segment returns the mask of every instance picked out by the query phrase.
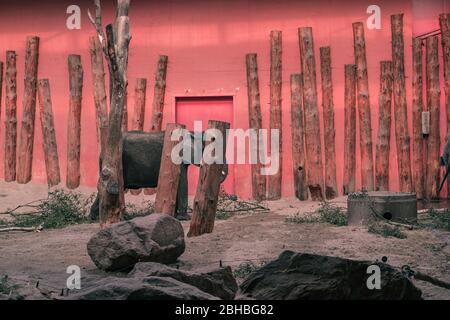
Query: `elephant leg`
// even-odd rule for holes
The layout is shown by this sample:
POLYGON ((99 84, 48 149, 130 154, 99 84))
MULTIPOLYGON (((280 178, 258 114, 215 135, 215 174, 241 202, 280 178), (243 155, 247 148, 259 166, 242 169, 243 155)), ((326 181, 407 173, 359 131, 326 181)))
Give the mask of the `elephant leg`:
POLYGON ((190 220, 190 217, 187 212, 188 206, 188 184, 187 173, 188 165, 182 164, 181 167, 180 177, 178 189, 177 194, 177 198, 175 212, 175 217, 179 220, 190 220))
POLYGON ((94 202, 91 207, 90 212, 90 219, 93 221, 98 221, 99 217, 99 198, 98 193, 94 202))

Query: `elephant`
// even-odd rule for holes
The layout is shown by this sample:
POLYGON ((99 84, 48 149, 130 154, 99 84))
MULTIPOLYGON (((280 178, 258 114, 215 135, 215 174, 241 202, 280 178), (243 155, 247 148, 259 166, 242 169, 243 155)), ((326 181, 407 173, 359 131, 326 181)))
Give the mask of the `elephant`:
MULTIPOLYGON (((154 132, 130 131, 123 134, 122 147, 123 179, 125 189, 157 188, 161 161, 165 132, 154 132)), ((182 160, 180 178, 177 194, 175 217, 180 220, 186 220, 191 219, 187 213, 188 205, 188 166, 192 164, 199 166, 200 164, 194 163, 194 133, 190 131, 189 135, 191 139, 191 153, 192 157, 191 161, 182 160)), ((99 216, 99 199, 98 194, 90 210, 90 216, 91 220, 97 220, 99 216)), ((228 165, 225 163, 220 181, 221 183, 226 179, 228 172, 228 165)), ((203 141, 202 146, 202 154, 205 145, 203 141)))

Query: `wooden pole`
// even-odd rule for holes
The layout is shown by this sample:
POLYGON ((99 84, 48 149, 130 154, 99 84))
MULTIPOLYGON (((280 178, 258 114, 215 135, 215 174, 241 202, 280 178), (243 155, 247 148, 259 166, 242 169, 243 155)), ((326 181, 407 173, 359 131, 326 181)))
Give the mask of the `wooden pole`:
POLYGON ((0 62, 0 120, 1 122, 1 117, 2 107, 1 109, 2 104, 3 80, 4 64, 1 60, 0 62))
POLYGON ((174 216, 175 212, 178 188, 181 170, 181 165, 173 162, 172 155, 172 151, 175 146, 180 143, 180 142, 183 137, 181 134, 179 140, 172 141, 172 135, 175 130, 185 129, 185 126, 171 123, 168 123, 166 127, 164 138, 164 143, 163 147, 156 195, 154 208, 156 213, 167 214, 174 216))
POLYGON ((43 147, 44 151, 48 186, 51 187, 58 185, 61 181, 60 174, 60 170, 55 130, 50 88, 48 79, 43 79, 38 81, 38 95, 41 127, 43 136, 43 147))
POLYGON ((166 80, 167 74, 168 56, 160 55, 158 60, 157 67, 155 75, 155 79, 154 94, 152 106, 152 117, 150 129, 150 132, 157 132, 161 131, 163 116, 164 104, 165 98, 166 80))
MULTIPOLYGON (((138 131, 143 131, 145 111, 146 97, 146 92, 147 80, 144 78, 137 78, 136 80, 135 89, 134 110, 132 122, 132 129, 138 131)), ((130 190, 131 195, 137 195, 141 193, 142 189, 137 189, 135 190, 130 190)))
POLYGON ((372 134, 369 88, 367 68, 365 40, 363 23, 359 22, 353 24, 354 46, 354 52, 357 75, 357 99, 359 119, 360 141, 361 163, 361 188, 368 191, 374 191, 374 172, 373 157, 372 134))
POLYGON ((308 187, 313 201, 320 201, 324 199, 323 184, 323 170, 321 144, 320 136, 321 137, 317 97, 316 68, 312 30, 310 27, 306 27, 298 29, 300 50, 301 56, 301 62, 303 73, 303 97, 304 101, 306 156, 307 162, 307 175, 308 187))
POLYGON ((303 201, 308 199, 308 189, 306 177, 305 151, 304 148, 304 125, 303 102, 303 95, 302 74, 291 74, 290 80, 291 96, 291 122, 292 144, 293 173, 295 194, 298 199, 303 201))
POLYGON ((271 150, 271 157, 278 157, 279 165, 278 173, 268 176, 268 185, 267 198, 270 200, 277 200, 281 198, 282 178, 282 31, 271 31, 270 35, 271 51, 270 58, 271 62, 270 71, 270 130, 279 130, 279 146, 278 144, 279 151, 277 155, 273 155, 271 150))
POLYGON ((101 44, 98 37, 89 37, 90 45, 91 67, 92 78, 93 82, 94 104, 95 102, 96 116, 97 142, 100 150, 101 144, 101 127, 108 127, 108 110, 107 97, 105 83, 105 76, 103 58, 103 52, 101 44))
POLYGON ((345 86, 344 109, 344 164, 343 187, 343 194, 347 195, 351 193, 355 192, 356 157, 356 81, 356 66, 352 64, 347 64, 345 67, 345 86))
POLYGON ((413 160, 414 166, 413 177, 415 185, 415 191, 418 199, 423 199, 425 196, 425 172, 423 154, 422 122, 423 102, 423 66, 422 39, 418 38, 413 38, 412 42, 413 46, 413 58, 412 81, 412 98, 413 128, 413 160))
POLYGON ((333 97, 332 72, 331 67, 331 51, 330 47, 321 47, 320 50, 321 72, 322 96, 323 117, 324 127, 324 144, 325 158, 327 161, 325 167, 325 195, 327 199, 334 199, 338 194, 336 176, 336 165, 335 142, 334 106, 333 97))
POLYGON ((25 74, 22 119, 18 152, 17 175, 17 182, 21 184, 26 184, 31 180, 32 175, 33 150, 36 107, 37 83, 39 51, 39 37, 28 37, 27 39, 25 61, 25 74))
POLYGON ((6 56, 5 87, 5 159, 4 163, 5 167, 5 182, 11 182, 16 180, 16 155, 17 133, 17 95, 16 91, 17 85, 16 51, 7 51, 6 56))
POLYGON ((380 82, 379 105, 378 131, 376 149, 376 158, 375 189, 378 191, 389 191, 389 166, 390 144, 391 115, 392 101, 393 80, 392 61, 381 61, 380 66, 380 82))
MULTIPOLYGON (((246 66, 247 76, 248 98, 249 124, 249 129, 250 129, 257 134, 262 127, 261 110, 259 86, 257 55, 252 53, 246 55, 246 66)), ((257 138, 250 141, 251 155, 257 159, 252 159, 252 165, 251 169, 252 173, 252 193, 253 199, 260 201, 266 199, 266 176, 262 175, 261 172, 262 166, 261 161, 258 161, 260 151, 265 149, 264 148, 263 142, 259 134, 257 138)))
POLYGON ((433 36, 426 39, 426 86, 428 111, 430 112, 430 127, 428 139, 427 166, 427 171, 426 194, 428 199, 439 199, 440 169, 439 163, 440 153, 440 92, 439 69, 438 44, 439 44, 438 36, 433 36))
POLYGON ((407 110, 405 77, 404 58, 403 16, 403 14, 391 15, 392 47, 392 58, 394 81, 394 105, 396 142, 400 191, 405 192, 414 192, 411 172, 410 151, 410 137, 408 127, 407 110))
POLYGON ((69 55, 68 60, 70 97, 68 122, 67 147, 67 172, 66 185, 68 189, 76 189, 80 184, 80 165, 81 135, 81 119, 82 99, 83 77, 83 71, 81 63, 81 56, 77 55, 69 55))
MULTIPOLYGON (((206 233, 210 233, 213 231, 217 205, 220 189, 221 179, 223 167, 223 159, 225 159, 226 147, 226 130, 229 129, 229 123, 211 120, 208 123, 208 129, 214 129, 222 136, 220 143, 218 137, 214 136, 208 137, 208 130, 206 134, 206 141, 210 141, 213 140, 215 144, 222 143, 222 154, 219 155, 215 154, 215 157, 219 156, 222 161, 219 163, 208 164, 207 162, 203 162, 200 169, 199 180, 193 207, 193 213, 189 231, 187 235, 189 237, 198 236, 206 233)), ((205 155, 209 147, 212 142, 207 142, 205 149, 205 155)), ((219 148, 218 148, 213 152, 219 152, 219 148)))
MULTIPOLYGON (((446 122, 447 132, 446 136, 450 138, 450 14, 440 14, 439 18, 441 33, 441 40, 443 57, 444 67, 443 65, 444 83, 445 96, 446 116, 446 122)), ((447 198, 450 198, 450 179, 447 179, 447 198)))

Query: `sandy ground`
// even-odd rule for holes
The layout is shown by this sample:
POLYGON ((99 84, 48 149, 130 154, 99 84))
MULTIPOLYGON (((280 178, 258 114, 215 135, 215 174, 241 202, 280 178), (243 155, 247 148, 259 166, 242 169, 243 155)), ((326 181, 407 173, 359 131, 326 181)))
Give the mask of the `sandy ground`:
MULTIPOLYGON (((314 211, 319 203, 301 202, 295 199, 284 199, 280 201, 268 202, 271 212, 236 216, 226 220, 217 220, 213 233, 193 238, 187 238, 187 247, 185 252, 180 258, 179 265, 181 269, 193 269, 208 266, 219 265, 219 261, 234 268, 246 261, 251 261, 256 264, 273 259, 284 250, 321 254, 374 261, 384 256, 388 256, 388 263, 399 268, 406 263, 414 269, 431 275, 446 281, 450 281, 450 232, 421 230, 406 231, 407 239, 386 238, 368 233, 365 229, 352 227, 338 227, 325 224, 287 224, 284 219, 289 215, 314 211)), ((81 266, 83 278, 102 276, 102 272, 97 270, 87 254, 86 244, 89 239, 98 229, 98 224, 72 226, 59 230, 46 230, 40 233, 0 233, 0 274, 7 274, 29 281, 40 280, 40 286, 55 290, 65 287, 67 277, 66 268, 70 265, 81 266)), ((46 197, 47 189, 44 185, 29 184, 25 186, 0 182, 0 213, 16 206, 46 197)), ((422 290, 426 299, 450 299, 450 291, 436 287, 420 281, 415 282, 422 290)), ((127 202, 138 204, 149 197, 127 195, 127 202)), ((343 197, 332 201, 344 207, 347 200, 343 197)), ((77 190, 88 196, 94 189, 77 190)), ((189 227, 189 222, 182 222, 186 233, 189 227)))

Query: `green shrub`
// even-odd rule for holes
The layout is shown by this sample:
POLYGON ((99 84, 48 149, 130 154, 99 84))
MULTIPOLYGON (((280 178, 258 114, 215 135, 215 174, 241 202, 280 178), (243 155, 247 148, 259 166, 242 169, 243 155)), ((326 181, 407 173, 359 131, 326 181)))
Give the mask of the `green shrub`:
POLYGON ((368 226, 368 232, 371 233, 380 235, 384 237, 393 237, 401 239, 403 239, 407 238, 406 234, 403 233, 398 226, 392 225, 386 223, 380 222, 376 222, 371 224, 368 226))
POLYGON ((433 209, 429 209, 428 214, 431 220, 432 227, 439 229, 443 229, 449 231, 450 231, 450 211, 448 210, 443 211, 439 212, 433 209))
POLYGON ((338 226, 343 226, 347 225, 347 215, 345 210, 330 203, 326 202, 322 202, 319 207, 314 213, 300 214, 298 213, 292 216, 286 218, 285 221, 289 223, 299 224, 308 223, 326 223, 338 226))
POLYGON ((127 204, 125 210, 123 217, 124 220, 130 220, 139 217, 147 216, 153 213, 154 213, 154 203, 150 201, 146 201, 145 203, 144 201, 144 206, 137 206, 133 204, 127 204))
POLYGON ((233 270, 233 274, 235 278, 239 278, 241 279, 245 278, 253 272, 258 269, 262 267, 266 264, 266 262, 262 262, 258 264, 253 263, 255 262, 250 261, 246 261, 246 262, 241 263, 237 268, 233 270))

